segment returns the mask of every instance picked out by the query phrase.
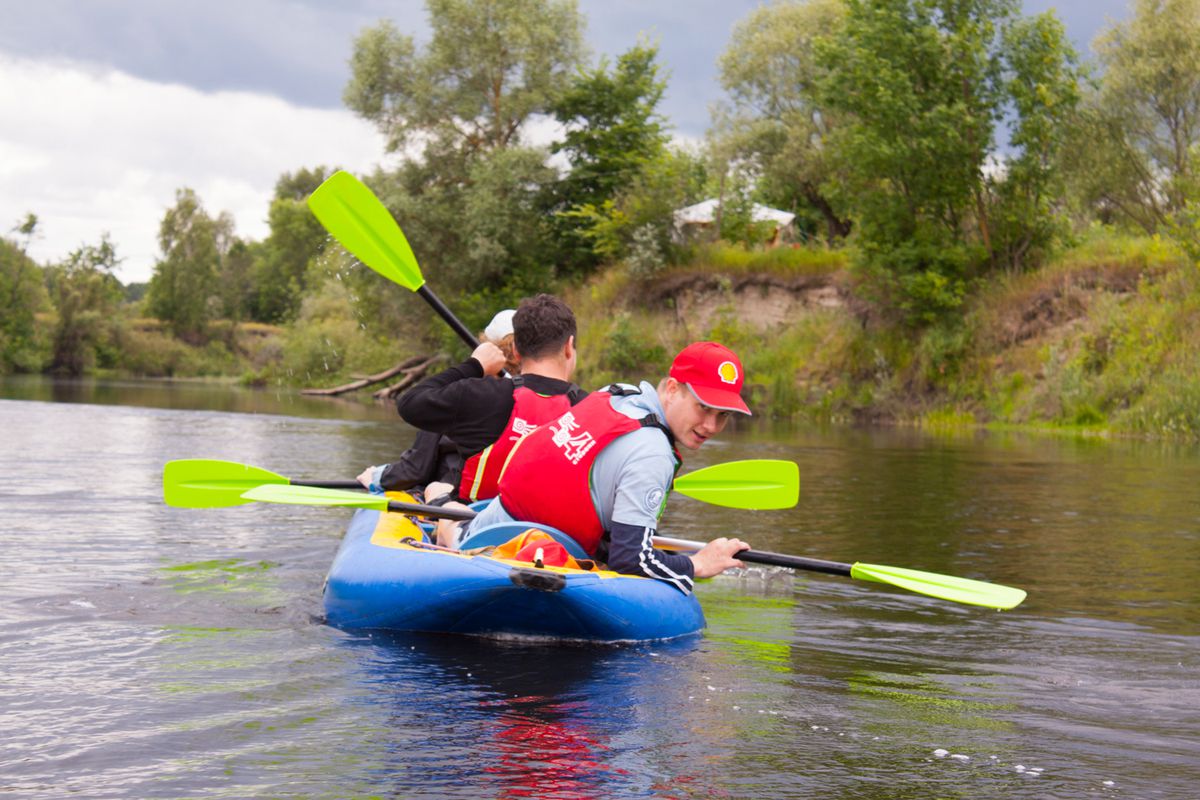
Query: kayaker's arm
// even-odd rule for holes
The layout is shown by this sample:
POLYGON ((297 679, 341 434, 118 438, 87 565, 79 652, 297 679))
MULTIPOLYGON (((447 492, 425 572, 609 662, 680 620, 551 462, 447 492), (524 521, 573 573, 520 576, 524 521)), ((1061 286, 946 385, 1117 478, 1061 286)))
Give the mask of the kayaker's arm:
POLYGON ((513 408, 512 390, 508 382, 491 379, 483 380, 484 372, 479 360, 471 359, 428 378, 401 395, 396 404, 401 417, 416 428, 449 436, 464 454, 479 452, 492 443, 503 432, 513 408))
POLYGON ((694 585, 695 564, 689 556, 659 551, 653 547, 652 538, 655 534, 655 529, 648 526, 641 527, 614 521, 610 534, 607 554, 603 558, 611 570, 625 574, 642 575, 669 583, 686 594, 691 593, 694 585))

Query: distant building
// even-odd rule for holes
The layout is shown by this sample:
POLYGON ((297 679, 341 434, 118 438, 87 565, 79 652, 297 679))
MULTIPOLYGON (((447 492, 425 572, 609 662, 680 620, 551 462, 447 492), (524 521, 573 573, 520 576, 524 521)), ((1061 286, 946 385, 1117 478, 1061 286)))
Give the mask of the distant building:
MULTIPOLYGON (((691 206, 676 210, 674 214, 675 233, 677 240, 708 238, 713 239, 717 238, 712 232, 715 226, 720 203, 715 197, 691 206)), ((772 208, 758 204, 753 204, 751 212, 752 221, 758 223, 774 223, 774 234, 768 238, 767 247, 777 246, 781 241, 794 238, 794 213, 772 208)))

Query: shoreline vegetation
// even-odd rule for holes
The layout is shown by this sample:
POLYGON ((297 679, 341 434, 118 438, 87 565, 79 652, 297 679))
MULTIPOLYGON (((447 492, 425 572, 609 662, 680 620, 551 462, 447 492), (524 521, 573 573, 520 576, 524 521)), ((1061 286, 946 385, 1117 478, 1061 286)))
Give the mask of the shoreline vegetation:
MULTIPOLYGON (((616 264, 562 293, 580 318, 579 384, 592 389, 614 380, 633 381, 660 374, 678 349, 697 337, 721 340, 741 353, 747 370, 749 402, 759 417, 822 423, 904 425, 943 431, 985 429, 1091 436, 1123 436, 1200 441, 1200 270, 1182 250, 1168 240, 1096 229, 1039 270, 980 283, 956 325, 913 332, 855 294, 853 251, 812 248, 755 251, 729 244, 699 247, 693 264, 677 265, 649 279, 633 274, 627 264, 616 264)), ((309 325, 212 322, 213 339, 199 345, 174 338, 159 320, 130 317, 121 340, 128 348, 120 367, 93 367, 87 373, 97 377, 155 377, 179 380, 215 380, 300 393, 344 385, 396 364, 422 364, 441 355, 442 363, 466 356, 457 340, 440 339, 441 351, 417 356, 429 341, 389 342, 369 334, 352 319, 348 302, 341 318, 325 316, 309 325)), ((42 314, 37 321, 47 334, 53 315, 42 314)), ((357 390, 360 398, 378 388, 365 384, 357 390)))
MULTIPOLYGON (((1054 11, 1024 17, 1016 0, 869 2, 861 0, 785 0, 751 11, 735 28, 718 67, 728 98, 700 146, 675 143, 657 109, 666 88, 654 44, 641 40, 615 59, 590 60, 583 46, 584 19, 571 1, 517 0, 501 9, 466 0, 471 14, 429 4, 430 42, 418 42, 387 19, 355 39, 343 101, 382 133, 397 161, 362 179, 399 221, 429 282, 472 330, 480 330, 496 311, 542 290, 563 295, 580 320, 578 384, 586 388, 660 375, 679 348, 696 339, 717 339, 742 355, 750 405, 762 417, 954 430, 984 426, 1200 442, 1200 0, 1133 0, 1131 19, 1108 26, 1086 62, 1073 50, 1054 11), (523 138, 530 125, 553 121, 558 139, 538 146, 523 138)), ((80 376, 222 377, 290 391, 336 391, 393 378, 388 395, 464 353, 460 343, 414 294, 361 266, 327 235, 305 201, 334 170, 322 164, 281 175, 267 213, 270 233, 262 242, 240 239, 228 213, 210 214, 192 189, 181 187, 160 222, 158 259, 149 283, 123 286, 113 274, 121 259, 107 235, 54 264, 35 264, 26 253, 40 226, 32 211, 0 240, 0 371, 80 376)))

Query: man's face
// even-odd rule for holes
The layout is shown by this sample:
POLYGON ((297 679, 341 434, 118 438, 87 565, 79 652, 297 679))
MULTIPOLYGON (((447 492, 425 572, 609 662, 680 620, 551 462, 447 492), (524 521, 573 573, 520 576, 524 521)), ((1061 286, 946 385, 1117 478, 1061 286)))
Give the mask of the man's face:
POLYGON ((731 412, 716 409, 706 406, 699 401, 687 386, 672 378, 668 378, 663 404, 667 424, 680 446, 690 450, 698 450, 705 441, 721 432, 727 424, 731 412))

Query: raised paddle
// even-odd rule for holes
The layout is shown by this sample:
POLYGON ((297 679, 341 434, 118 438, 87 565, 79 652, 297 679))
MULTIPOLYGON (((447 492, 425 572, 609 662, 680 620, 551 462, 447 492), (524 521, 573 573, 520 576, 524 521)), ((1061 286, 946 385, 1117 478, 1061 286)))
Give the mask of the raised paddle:
POLYGON ((390 280, 416 293, 428 302, 473 351, 479 344, 478 339, 428 287, 407 239, 389 211, 368 187, 348 172, 338 171, 326 179, 308 198, 309 208, 330 234, 365 265, 390 280))
MULTIPOLYGON (((980 581, 903 568, 859 563, 849 564, 745 549, 735 556, 740 560, 837 575, 883 583, 948 601, 999 609, 1010 609, 1021 603, 1027 594, 1024 590, 980 581)), ((397 502, 378 495, 366 495, 310 487, 269 484, 248 490, 242 495, 245 500, 320 506, 365 508, 452 519, 471 519, 476 515, 471 511, 397 502)), ((654 544, 663 549, 700 550, 704 543, 663 537, 653 537, 654 544)))
MULTIPOLYGON (((1016 588, 975 580, 903 568, 861 563, 849 564, 755 550, 743 550, 734 556, 745 562, 758 563, 844 576, 887 584, 918 593, 954 602, 1005 610, 1019 605, 1026 598, 1026 591, 1016 588)), ((662 549, 694 551, 702 548, 705 543, 657 536, 652 538, 655 546, 662 549)))
MULTIPOLYGON (((793 462, 778 460, 746 460, 709 466, 678 477, 674 489, 683 495, 712 504, 743 509, 773 509, 793 507, 798 500, 799 482, 798 466, 793 462)), ((167 462, 163 472, 164 501, 170 506, 196 508, 233 506, 251 502, 242 495, 249 489, 264 485, 287 485, 313 488, 362 490, 358 481, 311 481, 293 480, 261 468, 229 461, 206 459, 186 459, 167 462)))

